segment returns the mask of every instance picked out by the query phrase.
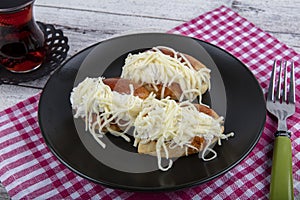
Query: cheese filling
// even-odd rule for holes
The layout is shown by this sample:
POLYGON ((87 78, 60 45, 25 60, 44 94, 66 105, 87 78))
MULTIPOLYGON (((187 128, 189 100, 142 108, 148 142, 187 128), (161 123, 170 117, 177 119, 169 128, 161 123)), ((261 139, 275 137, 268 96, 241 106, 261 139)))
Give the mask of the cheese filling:
POLYGON ((129 85, 131 90, 131 94, 121 94, 117 92, 111 90, 109 86, 105 85, 102 80, 104 78, 87 78, 72 90, 70 99, 72 107, 75 111, 74 117, 77 118, 81 117, 85 119, 86 130, 90 132, 98 143, 105 149, 105 144, 101 140, 104 134, 108 131, 114 135, 123 137, 126 141, 130 141, 129 137, 125 134, 133 124, 137 115, 141 111, 142 101, 140 98, 133 95, 133 86, 129 85), (111 127, 111 123, 115 123, 120 128, 124 130, 115 130, 111 127))
POLYGON ((164 88, 169 86, 173 83, 178 83, 180 86, 183 92, 179 100, 187 99, 190 101, 194 101, 198 96, 201 103, 201 89, 203 84, 207 84, 210 88, 210 70, 207 68, 202 68, 199 70, 195 70, 187 58, 183 54, 179 53, 172 49, 168 47, 156 47, 149 51, 137 54, 129 54, 125 61, 125 65, 123 67, 121 77, 124 78, 133 80, 134 82, 144 84, 144 83, 151 84, 162 84, 163 88, 161 96, 163 99, 164 88), (160 51, 159 48, 163 48, 171 50, 173 53, 174 57, 165 54, 160 51))

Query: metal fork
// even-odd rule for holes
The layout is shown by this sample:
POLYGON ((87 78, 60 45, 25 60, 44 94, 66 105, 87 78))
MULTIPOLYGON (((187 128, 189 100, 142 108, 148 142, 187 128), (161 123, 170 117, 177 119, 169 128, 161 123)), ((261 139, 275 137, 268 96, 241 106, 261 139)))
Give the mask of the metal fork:
POLYGON ((279 67, 279 71, 277 83, 277 87, 275 89, 276 82, 276 78, 278 63, 275 59, 273 66, 268 92, 267 99, 267 110, 272 114, 277 117, 278 121, 278 126, 277 130, 275 134, 275 141, 274 145, 272 167, 271 176, 270 195, 270 199, 294 199, 293 188, 292 165, 292 159, 291 142, 290 138, 291 134, 287 127, 286 119, 295 113, 295 84, 294 65, 293 61, 290 65, 291 66, 290 73, 290 84, 288 85, 287 81, 288 67, 287 62, 281 61, 279 67), (281 74, 284 70, 284 75, 281 74))

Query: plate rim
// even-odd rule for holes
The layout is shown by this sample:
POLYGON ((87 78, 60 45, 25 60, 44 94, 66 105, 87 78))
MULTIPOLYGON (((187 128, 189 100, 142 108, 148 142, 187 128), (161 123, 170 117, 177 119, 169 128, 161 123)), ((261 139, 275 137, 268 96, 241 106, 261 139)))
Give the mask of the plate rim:
MULTIPOLYGON (((76 169, 63 159, 63 156, 53 148, 51 142, 47 140, 47 135, 42 125, 42 118, 40 109, 43 99, 44 94, 48 84, 50 84, 52 78, 58 73, 70 62, 78 56, 87 51, 92 50, 98 45, 104 42, 122 37, 127 37, 128 35, 124 35, 116 37, 110 38, 106 40, 98 42, 87 47, 81 50, 72 56, 63 63, 50 77, 45 85, 40 97, 39 105, 38 110, 38 120, 43 138, 47 146, 57 159, 65 165, 69 169, 79 175, 93 182, 110 188, 126 190, 127 191, 172 191, 185 188, 192 187, 203 184, 216 178, 226 173, 238 165, 242 161, 246 158, 255 147, 259 140, 263 132, 265 121, 266 123, 266 114, 264 115, 264 119, 261 123, 260 131, 256 135, 255 140, 251 140, 251 144, 239 159, 233 162, 233 164, 229 165, 222 170, 210 176, 204 180, 200 181, 195 181, 179 185, 166 187, 166 186, 162 187, 160 186, 147 188, 143 187, 133 186, 128 186, 112 184, 102 180, 96 180, 88 176, 76 169)), ((202 42, 219 50, 228 55, 233 59, 237 61, 245 68, 255 81, 255 83, 258 87, 258 91, 262 97, 263 93, 261 86, 256 78, 250 69, 236 57, 230 53, 223 49, 215 45, 200 39, 194 38, 189 37, 189 38, 202 42)), ((130 35, 151 34, 175 35, 167 33, 138 33, 134 34, 130 34, 130 35)), ((78 71, 81 65, 76 69, 74 80, 75 80, 78 71)), ((189 36, 177 35, 175 36, 183 37, 187 37, 189 36)), ((264 105, 265 107, 265 100, 264 105)))

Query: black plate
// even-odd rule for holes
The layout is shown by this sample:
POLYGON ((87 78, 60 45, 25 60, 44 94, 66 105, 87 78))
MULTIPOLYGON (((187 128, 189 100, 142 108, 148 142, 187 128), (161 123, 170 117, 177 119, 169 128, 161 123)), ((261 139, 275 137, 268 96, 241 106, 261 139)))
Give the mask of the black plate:
MULTIPOLYGON (((192 38, 176 35, 157 33, 145 33, 118 37, 99 43, 86 49, 74 56, 53 74, 46 85, 41 97, 39 107, 39 121, 43 136, 47 144, 56 157, 69 168, 81 176, 95 182, 109 187, 137 191, 159 191, 174 190, 193 186, 206 182, 215 178, 231 169, 247 156, 254 147, 262 132, 266 117, 264 96, 258 82, 248 68, 233 56, 217 47, 202 41, 192 38), (109 144, 118 143, 120 150, 115 153, 109 148, 103 150, 82 127, 83 123, 73 119, 72 111, 69 99, 73 86, 87 76, 94 77, 102 76, 111 77, 120 75, 122 64, 127 53, 143 50, 158 45, 169 46, 179 51, 187 53, 195 57, 211 68, 212 72, 212 87, 210 92, 205 94, 204 101, 220 114, 226 116, 225 123, 225 132, 235 131, 235 136, 222 142, 222 146, 216 145, 214 149, 218 154, 217 158, 208 162, 204 162, 196 155, 181 158, 175 161, 173 166, 167 173, 156 169, 148 170, 139 167, 131 171, 132 162, 137 166, 143 165, 143 161, 149 161, 147 156, 140 157, 136 160, 124 157, 127 153, 136 154, 129 144, 112 136, 105 137, 109 144), (119 154, 122 149, 125 154, 119 154)), ((156 167, 155 158, 153 162, 156 167)))

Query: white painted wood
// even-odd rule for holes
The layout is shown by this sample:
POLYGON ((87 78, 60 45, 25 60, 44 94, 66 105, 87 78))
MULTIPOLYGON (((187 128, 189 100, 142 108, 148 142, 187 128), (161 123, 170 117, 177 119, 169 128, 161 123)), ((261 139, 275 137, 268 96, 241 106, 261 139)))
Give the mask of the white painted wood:
POLYGON ((80 0, 74 0, 70 1, 64 0, 37 0, 35 5, 40 6, 58 7, 62 7, 72 9, 86 10, 95 12, 112 13, 116 15, 127 15, 139 17, 147 17, 160 18, 172 20, 178 20, 185 21, 190 19, 202 13, 206 12, 222 5, 225 5, 231 8, 232 0, 221 0, 217 1, 211 0, 206 1, 188 0, 174 0, 170 1, 154 0, 112 0, 88 0, 84 1, 80 0))
MULTIPOLYGON (((73 10, 87 11, 91 12, 109 14, 123 16, 132 16, 140 18, 146 18, 165 19, 179 21, 181 22, 186 21, 200 14, 222 5, 230 7, 241 15, 257 25, 257 26, 270 33, 289 46, 300 52, 300 35, 298 31, 300 27, 298 10, 300 10, 300 0, 285 0, 263 1, 254 0, 238 1, 229 0, 197 2, 192 0, 186 1, 177 0, 169 1, 162 1, 158 0, 150 1, 133 1, 135 0, 125 1, 118 0, 110 1, 103 1, 93 0, 83 1, 79 0, 69 1, 64 1, 54 0, 50 1, 44 0, 36 0, 36 7, 40 7, 58 8, 57 4, 61 7, 73 10)), ((111 17, 107 16, 107 21, 109 21, 111 17)), ((129 21, 133 23, 135 21, 129 21)))
POLYGON ((166 31, 177 25, 181 24, 181 21, 176 21, 164 19, 151 18, 147 18, 131 16, 125 16, 103 13, 85 11, 77 10, 49 8, 50 7, 41 7, 35 11, 35 19, 48 23, 55 24, 57 28, 60 28, 64 30, 64 34, 69 37, 69 43, 71 47, 70 52, 71 55, 88 46, 102 40, 125 32, 143 29, 161 29, 162 31, 166 31), (77 16, 80 15, 80 18, 74 20, 74 16, 77 16), (53 17, 54 13, 56 17, 53 17))
POLYGON ((11 85, 0 85, 0 111, 4 110, 6 108, 10 107, 14 105, 18 102, 26 99, 42 91, 38 89, 36 89, 11 85))

